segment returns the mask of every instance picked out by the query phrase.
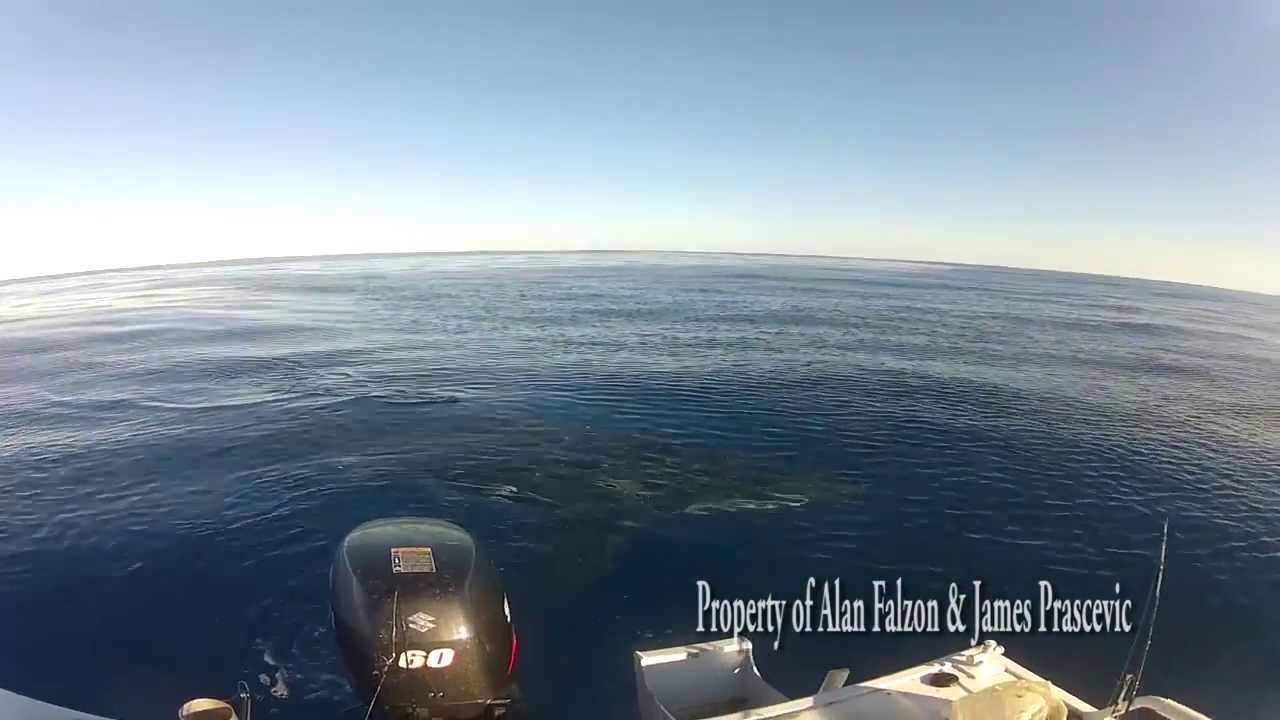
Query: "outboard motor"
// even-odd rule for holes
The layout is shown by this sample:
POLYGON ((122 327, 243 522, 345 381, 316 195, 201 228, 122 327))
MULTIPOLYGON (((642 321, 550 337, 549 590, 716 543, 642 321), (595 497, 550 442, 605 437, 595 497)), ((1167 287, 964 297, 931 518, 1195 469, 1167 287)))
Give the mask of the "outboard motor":
POLYGON ((459 526, 442 520, 422 518, 392 518, 363 523, 346 536, 337 550, 330 577, 332 623, 344 660, 358 695, 368 704, 375 703, 392 720, 422 720, 506 717, 516 690, 513 675, 518 645, 508 602, 495 570, 471 536, 459 526))

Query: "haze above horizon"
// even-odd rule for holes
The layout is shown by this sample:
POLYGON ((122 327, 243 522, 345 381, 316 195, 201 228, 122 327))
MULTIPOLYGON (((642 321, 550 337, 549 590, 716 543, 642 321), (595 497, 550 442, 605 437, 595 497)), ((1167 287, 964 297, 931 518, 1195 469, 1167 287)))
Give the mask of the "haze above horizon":
POLYGON ((851 256, 1015 266, 1151 278, 1280 294, 1280 38, 1280 5, 1255 0, 1211 5, 1190 2, 916 4, 807 3, 502 4, 402 3, 371 8, 330 4, 0 2, 0 231, 6 239, 0 278, 254 257, 474 250, 682 250, 851 256))

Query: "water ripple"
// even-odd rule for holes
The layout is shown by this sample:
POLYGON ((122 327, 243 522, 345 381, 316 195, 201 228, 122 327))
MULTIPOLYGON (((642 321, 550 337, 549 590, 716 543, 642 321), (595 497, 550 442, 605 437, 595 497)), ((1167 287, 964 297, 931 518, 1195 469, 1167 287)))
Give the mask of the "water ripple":
MULTIPOLYGON (((358 522, 383 515, 432 514, 463 522, 493 548, 511 588, 531 702, 550 716, 589 717, 629 713, 629 640, 661 627, 686 632, 695 578, 752 584, 751 591, 784 593, 808 576, 842 576, 851 584, 904 576, 914 588, 979 578, 1016 591, 1049 576, 1066 593, 1146 592, 1160 520, 1174 517, 1170 588, 1150 685, 1219 716, 1259 716, 1236 686, 1263 687, 1280 656, 1261 628, 1280 626, 1274 599, 1280 574, 1280 299, 1173 285, 1030 271, 817 259, 588 254, 327 259, 119 273, 0 284, 0 582, 0 685, 103 713, 136 715, 129 682, 64 674, 59 648, 84 645, 97 663, 157 688, 153 716, 170 715, 181 694, 215 694, 262 675, 289 694, 262 691, 270 713, 283 719, 338 715, 352 706, 325 617, 326 574, 334 542, 358 522), (1233 670, 1211 668, 1190 649, 1230 646, 1233 670), (590 658, 563 657, 565 646, 591 647, 590 658), (175 650, 173 636, 204 653, 175 650)), ((1124 642, 1083 650, 1064 637, 1011 638, 1034 668, 1074 679, 1092 700, 1109 693, 1124 642)), ((787 655, 788 668, 876 662, 876 649, 856 637, 830 658, 787 655)))

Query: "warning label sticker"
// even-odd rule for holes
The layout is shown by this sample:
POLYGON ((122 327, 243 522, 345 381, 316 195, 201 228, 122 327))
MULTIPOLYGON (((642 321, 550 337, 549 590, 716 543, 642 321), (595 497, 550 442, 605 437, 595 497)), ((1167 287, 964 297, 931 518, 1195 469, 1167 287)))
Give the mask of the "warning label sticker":
POLYGON ((391 556, 392 572, 397 574, 402 573, 436 573, 436 568, 431 547, 394 547, 390 549, 391 556))

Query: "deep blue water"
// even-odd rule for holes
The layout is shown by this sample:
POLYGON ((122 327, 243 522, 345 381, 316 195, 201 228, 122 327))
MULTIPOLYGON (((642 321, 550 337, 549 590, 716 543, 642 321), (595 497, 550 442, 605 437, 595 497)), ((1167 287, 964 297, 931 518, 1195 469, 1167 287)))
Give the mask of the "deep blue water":
MULTIPOLYGON (((521 635, 520 677, 532 707, 550 718, 632 717, 631 651, 695 639, 695 580, 708 579, 725 595, 797 597, 806 577, 839 578, 865 596, 872 580, 902 578, 912 595, 944 598, 946 582, 985 579, 993 593, 1030 598, 1042 577, 1072 597, 1111 597, 1117 580, 1140 607, 1152 576, 1161 518, 1171 516, 1168 575, 1144 690, 1173 696, 1218 717, 1264 718, 1280 713, 1280 335, 1280 298, 1173 284, 1042 272, 869 261, 642 254, 472 255, 285 261, 96 274, 0 284, 0 687, 126 720, 170 717, 188 696, 226 695, 244 678, 264 697, 257 711, 281 719, 362 716, 344 681, 327 618, 327 573, 334 544, 357 523, 387 514, 443 515, 472 529, 499 562, 521 635), (257 676, 282 672, 290 697, 271 698, 257 676)), ((779 652, 757 637, 760 669, 785 693, 812 692, 828 667, 850 666, 856 680, 966 646, 965 635, 785 635, 779 652)), ((998 635, 1014 657, 1096 704, 1108 697, 1132 639, 1126 635, 998 635)))

